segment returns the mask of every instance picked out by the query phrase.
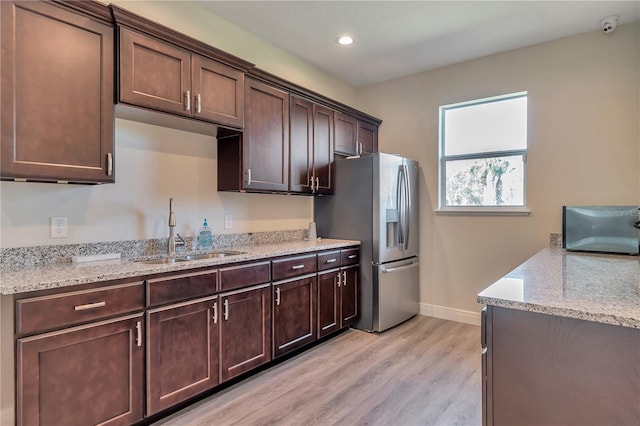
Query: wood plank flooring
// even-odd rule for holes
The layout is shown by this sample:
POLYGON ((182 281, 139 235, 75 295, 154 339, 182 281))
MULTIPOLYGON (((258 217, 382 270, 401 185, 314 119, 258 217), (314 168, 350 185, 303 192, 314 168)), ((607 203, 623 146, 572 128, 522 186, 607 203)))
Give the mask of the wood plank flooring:
POLYGON ((481 425, 481 408, 480 327, 421 316, 417 316, 405 323, 381 334, 372 334, 356 330, 350 330, 301 354, 197 403, 155 424, 168 426, 241 425, 391 425, 397 426, 422 425, 481 425))

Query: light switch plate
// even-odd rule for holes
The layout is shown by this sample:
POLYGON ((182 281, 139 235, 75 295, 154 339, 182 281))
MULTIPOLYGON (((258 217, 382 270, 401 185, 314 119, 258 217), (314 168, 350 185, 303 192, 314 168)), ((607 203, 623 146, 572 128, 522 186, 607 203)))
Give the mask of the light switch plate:
POLYGON ((228 214, 229 215, 225 215, 224 220, 224 229, 232 229, 232 215, 228 214))

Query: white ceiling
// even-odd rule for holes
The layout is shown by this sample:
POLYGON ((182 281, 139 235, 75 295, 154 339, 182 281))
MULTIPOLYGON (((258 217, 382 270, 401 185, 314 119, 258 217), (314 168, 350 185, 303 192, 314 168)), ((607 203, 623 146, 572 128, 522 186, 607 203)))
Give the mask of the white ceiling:
POLYGON ((640 20, 640 0, 627 1, 369 1, 195 1, 215 14, 291 53, 303 58, 319 68, 355 86, 361 86, 492 54, 581 33, 600 29, 599 20, 610 15, 620 15, 620 24, 640 20), (346 48, 335 44, 337 34, 350 33, 356 41, 346 48))

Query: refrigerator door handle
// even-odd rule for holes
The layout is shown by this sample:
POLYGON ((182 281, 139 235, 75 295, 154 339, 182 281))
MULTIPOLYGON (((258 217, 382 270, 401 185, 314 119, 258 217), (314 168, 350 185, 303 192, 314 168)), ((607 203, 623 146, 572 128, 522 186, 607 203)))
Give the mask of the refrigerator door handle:
POLYGON ((403 176, 405 188, 405 206, 404 217, 405 223, 403 226, 403 242, 404 244, 403 249, 406 250, 408 249, 409 238, 410 234, 410 214, 412 206, 411 205, 411 190, 410 186, 408 168, 406 164, 403 164, 403 176))
POLYGON ((381 272, 384 273, 391 273, 400 271, 408 269, 415 267, 420 263, 418 262, 414 262, 408 265, 393 268, 385 269, 381 269, 381 272))
POLYGON ((403 178, 404 170, 401 165, 398 169, 396 195, 396 208, 398 212, 398 243, 403 249, 405 244, 404 242, 405 238, 404 221, 404 200, 402 195, 403 191, 403 178))

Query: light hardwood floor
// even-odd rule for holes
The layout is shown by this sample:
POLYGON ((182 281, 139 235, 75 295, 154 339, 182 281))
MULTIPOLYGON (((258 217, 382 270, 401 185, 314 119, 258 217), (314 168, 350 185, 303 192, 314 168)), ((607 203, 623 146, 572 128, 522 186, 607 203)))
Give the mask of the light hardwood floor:
POLYGON ((372 334, 356 330, 350 330, 301 354, 197 403, 157 423, 163 425, 391 425, 397 426, 422 425, 481 425, 481 410, 480 327, 421 316, 417 316, 407 322, 381 334, 372 334))

